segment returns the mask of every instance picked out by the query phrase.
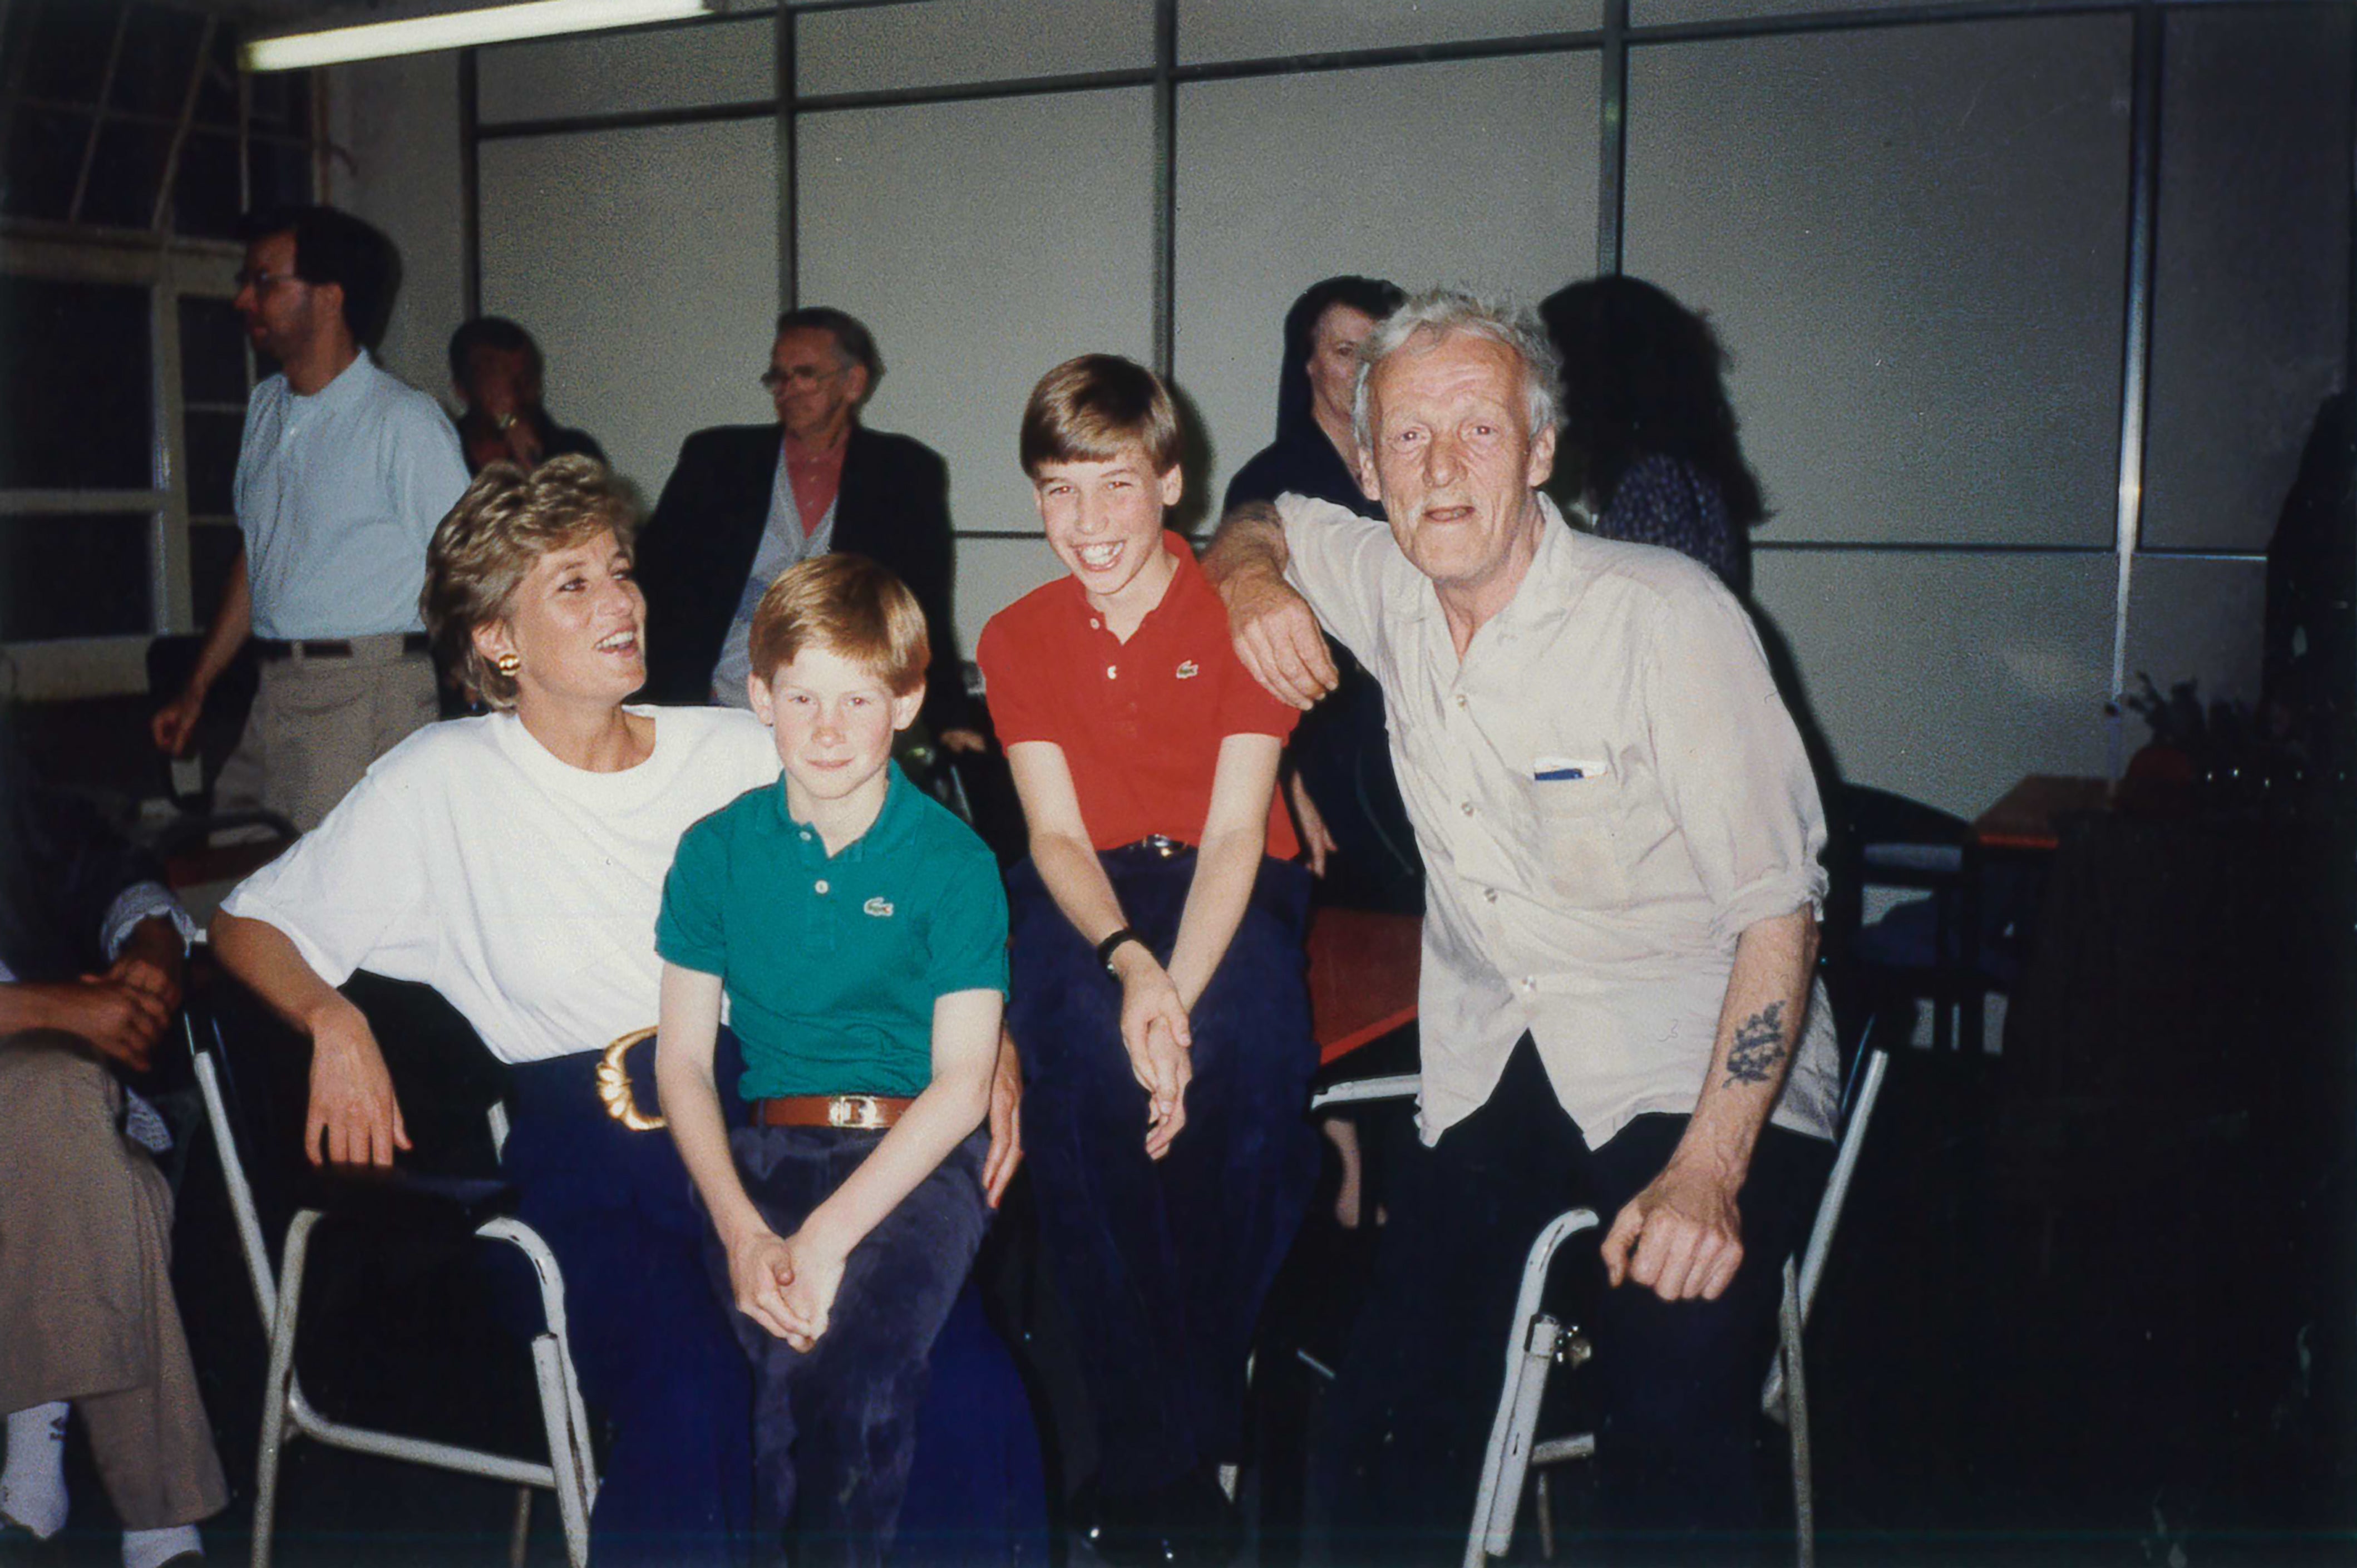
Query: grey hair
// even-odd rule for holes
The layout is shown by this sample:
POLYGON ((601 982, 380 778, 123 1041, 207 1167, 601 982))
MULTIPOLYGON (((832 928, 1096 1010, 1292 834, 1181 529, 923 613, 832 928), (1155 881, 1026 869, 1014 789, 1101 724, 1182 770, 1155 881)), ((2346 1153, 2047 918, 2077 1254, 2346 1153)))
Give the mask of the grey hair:
POLYGON ((1360 368, 1354 385, 1352 413, 1354 438, 1362 450, 1372 450, 1368 389, 1376 367, 1427 330, 1435 340, 1459 332, 1489 338, 1512 349, 1522 363, 1530 437, 1560 427, 1559 384, 1562 361, 1534 313, 1456 289, 1437 288, 1415 294, 1377 325, 1359 347, 1360 368))

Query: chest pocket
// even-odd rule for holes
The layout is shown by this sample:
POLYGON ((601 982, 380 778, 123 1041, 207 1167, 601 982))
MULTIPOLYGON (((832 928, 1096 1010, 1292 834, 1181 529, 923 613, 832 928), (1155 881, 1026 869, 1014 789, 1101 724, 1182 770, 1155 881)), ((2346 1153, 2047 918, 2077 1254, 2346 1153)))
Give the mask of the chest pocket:
POLYGON ((1600 750, 1577 757, 1552 756, 1536 758, 1527 783, 1545 863, 1545 884, 1572 908, 1595 910, 1620 908, 1631 900, 1631 886, 1626 867, 1621 781, 1600 750))

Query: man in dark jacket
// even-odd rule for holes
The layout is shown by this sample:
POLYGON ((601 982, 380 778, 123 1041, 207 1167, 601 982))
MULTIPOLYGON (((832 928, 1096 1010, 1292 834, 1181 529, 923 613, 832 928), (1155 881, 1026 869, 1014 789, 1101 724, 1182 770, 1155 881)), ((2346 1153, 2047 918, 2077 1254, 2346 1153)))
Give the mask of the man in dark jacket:
POLYGON ((931 645, 923 716, 937 740, 952 750, 980 750, 982 739, 972 728, 951 612, 952 544, 945 465, 937 454, 909 437, 865 430, 856 415, 883 371, 873 338, 862 324, 844 312, 820 307, 791 311, 780 318, 770 367, 760 378, 778 409, 778 425, 714 427, 689 436, 639 543, 637 571, 649 605, 648 695, 657 702, 747 703, 748 634, 754 607, 776 575, 801 560, 834 551, 867 554, 904 579, 925 611, 931 645))

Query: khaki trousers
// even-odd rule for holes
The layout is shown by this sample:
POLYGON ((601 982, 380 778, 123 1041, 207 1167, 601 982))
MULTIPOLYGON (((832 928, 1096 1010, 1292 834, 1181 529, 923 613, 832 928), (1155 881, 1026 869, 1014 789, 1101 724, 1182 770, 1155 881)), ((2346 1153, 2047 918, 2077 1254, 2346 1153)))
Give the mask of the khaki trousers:
POLYGON ((431 660, 425 652, 402 652, 403 638, 395 634, 353 639, 350 656, 321 658, 296 654, 261 663, 259 688, 244 733, 216 781, 215 800, 223 809, 259 804, 286 816, 304 832, 314 829, 380 755, 437 715, 437 699, 431 660))
POLYGON ((170 1194, 151 1159, 118 1131, 123 1092, 109 1072, 72 1036, 27 1033, 0 1039, 0 1412, 68 1400, 82 1420, 107 1493, 126 1530, 147 1530, 196 1522, 226 1506, 226 1489, 169 1280, 170 1194))

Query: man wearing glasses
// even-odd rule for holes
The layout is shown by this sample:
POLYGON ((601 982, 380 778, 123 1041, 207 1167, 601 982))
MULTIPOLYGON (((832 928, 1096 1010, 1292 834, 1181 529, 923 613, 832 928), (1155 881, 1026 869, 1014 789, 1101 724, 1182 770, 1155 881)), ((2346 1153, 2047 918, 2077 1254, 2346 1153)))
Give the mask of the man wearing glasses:
POLYGON ((366 346, 381 338, 398 278, 398 259, 387 237, 347 212, 314 205, 256 211, 243 222, 248 246, 234 303, 258 356, 278 369, 252 392, 234 482, 234 504, 242 540, 188 683, 151 721, 155 744, 173 756, 189 748, 206 694, 251 636, 260 656, 260 687, 243 736, 215 785, 221 803, 262 803, 308 832, 385 750, 436 715, 436 683, 418 611, 427 540, 468 482, 451 423, 433 399, 377 367, 366 346))
POLYGON ((872 336, 859 321, 842 311, 813 306, 780 316, 769 367, 759 377, 777 408, 777 425, 718 426, 689 435, 638 546, 637 575, 648 599, 648 695, 658 702, 747 704, 748 633, 754 607, 771 580, 798 562, 836 551, 868 555, 904 579, 924 610, 932 648, 922 715, 935 738, 952 750, 980 750, 983 741, 972 727, 950 608, 952 551, 945 465, 938 455, 909 437, 866 430, 856 416, 884 370, 872 336))

